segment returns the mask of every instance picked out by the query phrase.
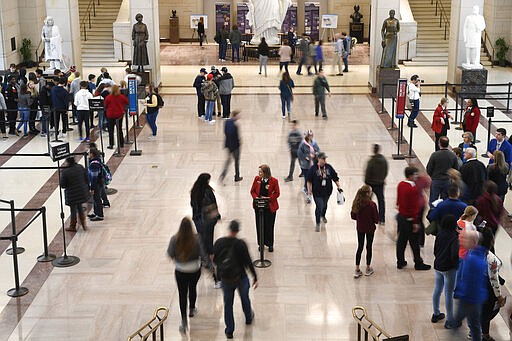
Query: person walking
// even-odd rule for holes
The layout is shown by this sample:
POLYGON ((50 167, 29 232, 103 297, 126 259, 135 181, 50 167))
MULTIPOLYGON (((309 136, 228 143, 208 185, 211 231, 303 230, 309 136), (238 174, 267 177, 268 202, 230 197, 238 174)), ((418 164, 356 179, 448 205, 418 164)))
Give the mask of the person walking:
POLYGON ((229 35, 229 38, 231 46, 231 60, 233 64, 234 62, 234 58, 236 52, 237 62, 238 64, 240 61, 240 55, 239 53, 242 36, 239 30, 237 25, 233 25, 232 30, 229 35))
POLYGON ((304 132, 304 138, 301 142, 298 149, 297 155, 299 163, 301 170, 301 175, 304 176, 304 188, 303 190, 308 202, 309 197, 307 196, 308 192, 307 187, 307 177, 309 169, 313 166, 317 159, 317 155, 320 153, 320 149, 313 137, 313 131, 310 129, 304 132))
POLYGON ((216 120, 213 120, 215 102, 218 94, 218 89, 216 85, 213 80, 214 76, 210 73, 207 77, 207 81, 202 84, 201 91, 205 99, 206 103, 205 122, 210 124, 214 124, 216 120))
POLYGON ((293 175, 295 167, 295 161, 297 160, 299 147, 302 141, 302 134, 298 127, 298 120, 291 120, 291 129, 288 135, 288 145, 290 149, 290 156, 291 158, 289 171, 288 176, 283 181, 287 182, 293 181, 293 175))
POLYGON ((267 77, 267 65, 269 53, 269 48, 267 43, 266 42, 264 37, 262 37, 261 40, 260 44, 258 46, 257 52, 259 56, 259 72, 260 76, 262 73, 262 67, 264 67, 265 77, 267 77))
POLYGON ((235 86, 234 80, 232 76, 228 71, 227 67, 222 67, 221 71, 223 74, 219 80, 219 94, 221 99, 222 105, 222 111, 223 109, 222 118, 224 119, 228 119, 231 111, 231 97, 232 91, 235 86))
POLYGON ((60 182, 60 186, 64 188, 65 200, 65 204, 70 207, 71 214, 69 226, 64 230, 76 232, 77 218, 78 218, 84 230, 87 230, 84 207, 82 206, 87 203, 89 195, 88 179, 87 170, 81 165, 76 163, 76 159, 73 156, 66 158, 66 161, 63 165, 65 167, 62 171, 60 182))
POLYGON ((459 252, 459 241, 457 231, 457 219, 455 215, 447 214, 441 221, 439 230, 435 240, 434 249, 434 255, 435 285, 432 296, 433 312, 431 319, 432 324, 442 320, 446 317, 445 328, 450 329, 456 327, 453 308, 453 293, 455 286, 456 275, 459 263, 458 250, 459 252), (440 311, 440 298, 443 291, 445 296, 444 303, 445 301, 446 315, 440 311))
POLYGON ((185 217, 181 221, 178 232, 171 238, 167 251, 168 256, 175 262, 175 277, 178 289, 181 320, 179 330, 182 333, 186 333, 188 327, 187 312, 187 297, 189 302, 189 317, 194 317, 197 312, 196 306, 197 292, 196 287, 201 274, 201 251, 198 236, 193 233, 192 224, 189 218, 185 217))
POLYGON ((281 72, 284 66, 286 74, 287 73, 289 73, 288 68, 288 66, 292 59, 292 51, 293 51, 287 43, 286 39, 284 42, 283 40, 283 44, 279 49, 278 53, 280 57, 279 70, 279 72, 281 72))
POLYGON ((120 92, 120 87, 117 85, 112 86, 111 94, 105 98, 104 102, 105 108, 106 116, 108 120, 109 144, 107 147, 109 149, 113 149, 114 143, 114 127, 116 127, 119 148, 124 148, 124 137, 122 131, 122 123, 125 112, 125 108, 129 103, 127 97, 120 92))
POLYGON ((299 64, 296 73, 298 75, 302 75, 301 70, 302 72, 302 66, 307 64, 308 60, 309 46, 309 42, 305 33, 303 33, 301 38, 299 42, 299 50, 301 54, 299 64))
POLYGON ((323 41, 319 39, 318 43, 315 48, 316 50, 316 57, 315 70, 317 70, 316 66, 318 65, 318 70, 322 69, 323 68, 324 56, 322 45, 323 45, 323 41))
POLYGON ((352 205, 351 218, 356 221, 356 228, 358 240, 358 247, 356 253, 356 258, 355 262, 356 266, 354 274, 355 279, 361 277, 363 274, 360 268, 360 262, 365 240, 366 237, 366 265, 365 276, 370 276, 375 272, 371 266, 372 254, 372 247, 376 225, 379 221, 379 217, 376 204, 371 200, 372 194, 372 188, 367 185, 363 185, 357 192, 352 205))
POLYGON ((94 97, 88 89, 88 85, 89 85, 87 81, 80 81, 80 89, 75 95, 74 100, 74 104, 77 110, 78 122, 79 139, 82 143, 84 134, 83 133, 83 127, 85 122, 85 141, 88 142, 90 141, 90 119, 89 100, 94 97))
POLYGON ((286 117, 286 109, 288 112, 288 116, 291 117, 291 103, 293 99, 293 89, 295 85, 288 72, 286 70, 283 74, 279 84, 280 95, 282 107, 282 118, 285 119, 286 117))
POLYGON ((313 86, 313 92, 315 103, 315 116, 318 116, 319 112, 319 106, 321 106, 322 116, 323 119, 327 119, 327 114, 325 104, 325 91, 327 91, 328 96, 331 97, 331 93, 330 90, 329 85, 325 76, 323 69, 320 69, 317 76, 314 81, 313 86))
POLYGON ((312 76, 313 74, 311 70, 311 66, 315 66, 314 67, 315 72, 314 75, 317 75, 318 73, 316 58, 316 49, 315 42, 313 38, 311 38, 309 43, 308 50, 308 57, 307 68, 308 76, 312 76))
POLYGON ((263 227, 261 224, 258 214, 259 214, 258 210, 253 201, 253 207, 255 211, 256 224, 258 245, 261 246, 261 240, 263 240, 263 245, 268 247, 269 252, 274 252, 274 228, 276 216, 276 213, 279 207, 277 199, 280 195, 278 180, 271 176, 271 171, 268 165, 263 164, 258 167, 258 176, 255 177, 250 191, 253 200, 257 198, 269 198, 269 207, 264 209, 263 216, 263 227), (263 231, 263 236, 259 233, 263 231))
POLYGON ((380 153, 380 144, 373 144, 373 154, 368 161, 366 167, 365 172, 365 176, 364 180, 365 184, 371 186, 372 192, 376 195, 378 204, 379 214, 379 224, 385 224, 385 207, 384 190, 385 180, 388 174, 388 164, 385 157, 380 153))
POLYGON ((466 100, 466 108, 464 109, 464 113, 462 125, 463 131, 468 131, 472 133, 473 137, 473 142, 476 142, 476 131, 478 127, 480 120, 481 112, 479 108, 478 103, 476 98, 471 98, 466 100))
POLYGON ((439 139, 443 136, 447 136, 447 132, 450 128, 449 121, 448 119, 451 118, 446 107, 448 100, 443 97, 435 110, 431 126, 432 129, 435 133, 435 151, 440 150, 439 143, 439 139))
POLYGON ((197 100, 197 106, 198 118, 203 119, 204 119, 205 115, 205 100, 204 96, 202 92, 202 86, 205 81, 206 83, 206 79, 207 71, 205 68, 201 68, 200 71, 199 75, 197 75, 194 81, 193 86, 196 90, 197 100))
POLYGON ((411 113, 408 119, 407 125, 412 128, 416 128, 417 126, 414 122, 419 113, 420 104, 421 88, 421 82, 418 75, 413 75, 410 79, 408 86, 409 97, 409 101, 411 105, 411 113))
POLYGON ((225 142, 225 147, 228 151, 227 158, 222 172, 219 179, 221 183, 222 183, 227 173, 232 158, 234 159, 235 173, 234 181, 237 182, 244 180, 240 175, 239 165, 240 159, 240 150, 241 142, 239 134, 238 126, 236 123, 240 116, 240 112, 236 110, 232 112, 232 117, 226 121, 224 126, 225 142))
POLYGON ((245 269, 248 268, 253 276, 253 287, 255 290, 258 286, 257 274, 251 260, 247 245, 243 240, 237 238, 240 229, 238 221, 234 220, 230 222, 228 235, 217 240, 214 245, 214 254, 213 261, 217 266, 222 283, 224 302, 224 310, 225 334, 228 339, 232 339, 235 328, 235 324, 233 312, 234 291, 238 290, 240 297, 245 318, 246 325, 252 324, 254 317, 254 312, 252 309, 249 295, 250 283, 245 269))
POLYGON ((415 270, 428 270, 432 267, 424 263, 420 253, 419 238, 420 227, 419 222, 420 217, 419 196, 420 194, 417 189, 415 182, 418 176, 418 168, 409 166, 404 169, 405 179, 398 184, 397 191, 397 202, 398 212, 397 216, 398 236, 396 247, 397 269, 403 269, 407 264, 404 253, 408 242, 413 252, 415 265, 415 270))
POLYGON ((320 233, 320 222, 327 223, 326 214, 328 201, 333 190, 332 181, 336 184, 338 191, 341 191, 338 174, 331 165, 326 163, 327 154, 321 152, 318 155, 318 163, 314 164, 309 170, 307 176, 308 195, 313 197, 316 206, 315 211, 315 231, 320 233))

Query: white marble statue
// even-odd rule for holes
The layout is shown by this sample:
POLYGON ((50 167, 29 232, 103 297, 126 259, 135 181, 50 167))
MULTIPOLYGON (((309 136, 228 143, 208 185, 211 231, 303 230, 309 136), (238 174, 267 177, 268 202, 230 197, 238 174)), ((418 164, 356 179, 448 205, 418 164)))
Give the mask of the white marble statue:
POLYGON ((249 9, 248 16, 249 23, 253 29, 253 37, 250 44, 258 45, 260 42, 262 37, 264 37, 268 45, 280 45, 280 40, 277 33, 281 30, 282 24, 286 15, 288 7, 292 4, 292 0, 249 0, 248 5, 249 9))
POLYGON ((58 26, 54 24, 54 20, 52 16, 48 16, 45 21, 41 33, 41 37, 45 45, 45 61, 50 61, 50 69, 60 69, 64 66, 62 62, 63 61, 62 52, 62 39, 59 30, 58 26))
POLYGON ((483 67, 480 63, 481 35, 486 26, 484 17, 479 14, 479 6, 473 6, 473 10, 472 14, 467 16, 465 20, 463 31, 465 47, 466 47, 466 63, 463 63, 461 66, 467 69, 482 69, 483 67))

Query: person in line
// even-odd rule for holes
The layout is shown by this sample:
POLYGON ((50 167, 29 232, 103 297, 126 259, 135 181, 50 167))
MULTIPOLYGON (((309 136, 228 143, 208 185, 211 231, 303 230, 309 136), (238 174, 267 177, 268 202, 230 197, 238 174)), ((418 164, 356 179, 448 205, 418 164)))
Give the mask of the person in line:
POLYGON ((304 138, 301 142, 298 149, 297 155, 299 163, 301 169, 301 173, 304 177, 304 188, 303 190, 306 197, 308 192, 307 187, 307 177, 309 169, 316 163, 317 157, 320 153, 320 149, 313 137, 313 131, 311 129, 304 131, 304 138))
MULTIPOLYGON (((0 90, 0 132, 2 133, 2 137, 5 141, 8 137, 6 133, 6 126, 5 122, 7 107, 3 93, 0 90)), ((2 84, 2 76, 0 76, 0 84, 2 84)))
POLYGON ((24 138, 28 137, 28 124, 30 113, 30 107, 32 103, 31 93, 28 90, 27 85, 23 83, 20 87, 20 92, 18 98, 18 108, 20 115, 20 121, 16 129, 17 133, 21 133, 20 129, 23 125, 23 136, 24 138))
POLYGON ((6 104, 7 109, 7 119, 9 130, 9 135, 17 135, 16 122, 17 117, 18 113, 18 98, 19 92, 17 86, 16 87, 17 79, 12 73, 7 79, 7 83, 3 90, 3 93, 6 104))
POLYGON ((84 231, 87 229, 85 213, 83 205, 86 204, 89 197, 89 188, 88 183, 89 181, 87 171, 82 165, 76 163, 76 159, 72 156, 67 158, 64 164, 60 180, 60 186, 64 188, 65 200, 65 204, 70 207, 71 214, 69 226, 64 229, 68 231, 76 232, 77 221, 79 220, 84 231))
POLYGON ((93 74, 89 74, 88 77, 88 89, 91 94, 95 94, 94 93, 96 89, 95 78, 96 80, 96 75, 93 74))
POLYGON ((201 16, 197 25, 197 30, 199 41, 199 43, 202 50, 203 48, 203 41, 205 37, 205 31, 204 22, 204 18, 202 17, 201 16))
POLYGON ((51 100, 53 107, 55 111, 55 123, 54 121, 56 138, 63 138, 67 137, 66 132, 68 129, 68 112, 67 114, 68 106, 68 93, 65 86, 66 86, 67 80, 65 77, 60 77, 58 80, 58 85, 53 87, 51 90, 51 100), (62 134, 59 134, 59 123, 62 118, 62 134))
POLYGON ((110 76, 106 67, 102 67, 100 70, 100 74, 97 78, 96 83, 96 87, 99 87, 99 85, 103 80, 104 79, 110 77, 110 76))
POLYGON ((467 185, 467 194, 464 194, 464 198, 466 199, 466 203, 471 204, 475 204, 477 199, 483 194, 484 184, 487 179, 487 172, 486 168, 483 163, 476 159, 476 150, 472 148, 467 148, 465 154, 466 163, 460 169, 462 181, 467 185))
POLYGON ((231 97, 232 91, 235 86, 234 80, 232 76, 228 71, 227 67, 222 67, 221 71, 222 71, 223 75, 219 78, 219 94, 221 99, 222 105, 222 119, 228 119, 231 111, 231 97))
POLYGON ((212 272, 214 281, 214 288, 220 288, 221 286, 220 280, 217 278, 211 262, 211 257, 213 254, 213 250, 214 230, 217 223, 221 216, 220 216, 214 191, 210 184, 211 175, 208 173, 201 173, 193 185, 191 192, 191 199, 190 204, 193 212, 192 217, 206 256, 205 262, 209 270, 212 272))
POLYGON ((265 76, 266 78, 267 76, 267 67, 269 52, 269 48, 267 43, 266 42, 264 37, 262 37, 261 40, 260 44, 258 46, 257 52, 259 56, 259 73, 261 76, 262 72, 262 67, 264 68, 265 76))
POLYGON ((219 179, 221 183, 222 183, 227 173, 232 158, 234 159, 234 163, 235 171, 234 181, 237 182, 244 180, 240 175, 239 165, 240 161, 240 151, 241 141, 239 133, 238 125, 236 123, 240 117, 240 112, 236 110, 231 113, 231 118, 226 121, 224 127, 225 141, 224 145, 228 152, 227 158, 222 172, 219 179))
POLYGON ((489 164, 494 164, 494 157, 493 153, 496 151, 500 151, 504 154, 506 164, 510 165, 512 161, 512 146, 506 138, 506 129, 502 128, 498 128, 496 131, 495 138, 490 141, 487 149, 487 155, 489 158, 489 164))
POLYGON ((88 215, 91 221, 100 221, 104 220, 103 204, 102 199, 102 192, 104 192, 105 182, 103 171, 103 163, 101 159, 101 154, 99 150, 91 147, 89 151, 89 155, 90 159, 88 170, 88 180, 90 193, 93 198, 93 213, 88 215))
POLYGON ((146 117, 149 125, 151 129, 152 133, 148 138, 148 139, 152 140, 156 139, 157 133, 157 129, 156 120, 159 113, 158 100, 157 94, 153 85, 154 84, 149 84, 145 86, 146 96, 146 103, 145 101, 146 109, 146 117))
POLYGON ((323 45, 323 41, 319 39, 318 43, 315 48, 316 50, 316 57, 315 70, 317 70, 316 66, 318 65, 318 70, 323 68, 324 56, 322 45, 323 45))
POLYGON ((233 25, 232 30, 229 35, 229 38, 231 46, 231 60, 233 64, 234 62, 234 58, 236 52, 237 62, 238 64, 240 61, 240 53, 239 53, 242 36, 239 30, 237 25, 233 25))
POLYGON ((452 118, 448 112, 447 107, 448 100, 443 97, 438 105, 435 110, 431 126, 432 129, 435 133, 435 149, 436 151, 440 149, 439 144, 439 139, 443 136, 447 136, 447 131, 450 129, 449 120, 447 119, 452 118))
POLYGON ((478 106, 477 98, 471 98, 466 101, 466 107, 464 113, 462 125, 463 131, 468 131, 472 133, 473 137, 473 143, 476 139, 476 131, 478 127, 480 120, 481 112, 478 106))
POLYGON ((280 57, 279 70, 279 72, 282 72, 283 66, 284 68, 286 73, 289 73, 288 66, 292 59, 292 51, 293 51, 288 44, 286 40, 284 40, 282 45, 279 50, 278 53, 280 57))
MULTIPOLYGON (((101 83, 97 88, 94 93, 93 96, 94 99, 101 99, 104 101, 110 94, 110 92, 111 88, 105 83, 101 83)), ((100 110, 99 110, 97 115, 98 119, 98 128, 103 131, 108 132, 108 125, 104 109, 100 110)))
POLYGON ((428 174, 432 179, 430 190, 429 203, 431 207, 433 202, 439 198, 443 199, 447 197, 447 191, 449 184, 448 170, 452 168, 457 170, 458 164, 457 157, 453 152, 448 149, 449 145, 449 138, 443 135, 439 140, 439 150, 432 153, 427 164, 426 170, 428 174))
POLYGON ((397 202, 398 212, 397 216, 398 232, 398 237, 396 246, 397 268, 402 270, 407 264, 404 253, 408 242, 413 252, 415 265, 415 270, 428 270, 432 267, 424 263, 420 253, 419 238, 420 227, 419 223, 420 215, 419 217, 420 208, 418 205, 420 193, 417 191, 415 182, 418 176, 418 168, 409 166, 405 168, 404 174, 406 179, 401 181, 398 185, 397 190, 397 202))
POLYGON ((494 162, 488 165, 487 169, 488 179, 494 182, 497 186, 497 191, 496 193, 500 198, 504 203, 505 197, 508 191, 509 185, 507 179, 509 172, 510 167, 505 161, 504 153, 497 149, 493 154, 493 158, 494 162))
POLYGON ((320 233, 320 222, 327 224, 326 214, 328 202, 333 190, 332 181, 336 184, 338 191, 341 191, 338 174, 331 165, 326 162, 327 155, 322 152, 318 154, 318 162, 310 168, 307 174, 307 181, 308 195, 313 197, 316 206, 315 211, 315 231, 320 233))
POLYGON ((213 120, 215 102, 218 94, 218 88, 213 80, 214 76, 211 72, 207 77, 207 81, 203 83, 202 88, 201 86, 201 91, 205 99, 206 103, 205 122, 211 124, 215 124, 215 120, 213 120))
POLYGON ((298 151, 302 141, 302 134, 298 127, 298 120, 291 120, 291 129, 288 135, 288 144, 290 151, 290 156, 291 158, 289 171, 288 176, 283 181, 287 182, 293 181, 293 175, 295 167, 295 162, 298 157, 298 151))
POLYGON ((372 247, 376 225, 379 221, 379 217, 376 204, 371 200, 372 194, 372 188, 367 185, 363 185, 357 192, 352 205, 351 214, 351 218, 356 221, 356 228, 358 239, 358 247, 356 252, 356 256, 354 278, 360 278, 363 274, 360 268, 360 262, 365 240, 366 237, 366 265, 365 276, 371 276, 374 272, 374 271, 371 265, 372 255, 372 247))
MULTIPOLYGON (((476 206, 479 212, 479 216, 486 221, 485 226, 491 229, 494 235, 496 235, 498 228, 501 224, 501 218, 504 211, 503 202, 497 194, 497 185, 492 181, 487 180, 485 184, 485 189, 482 195, 477 199, 476 206)), ((494 252, 494 248, 490 251, 494 252)))
POLYGON ((302 66, 307 64, 308 60, 309 44, 309 42, 305 33, 303 33, 301 38, 299 42, 299 50, 301 54, 299 64, 296 73, 298 75, 302 75, 301 70, 302 72, 302 66))
POLYGON ((213 260, 218 269, 222 284, 224 300, 224 308, 225 334, 228 339, 232 339, 235 327, 233 312, 234 291, 238 290, 240 297, 245 318, 246 325, 252 324, 254 317, 254 312, 252 309, 249 294, 250 284, 245 269, 248 268, 253 276, 253 283, 252 285, 255 290, 258 286, 258 281, 257 274, 254 267, 245 241, 237 238, 240 229, 238 221, 234 220, 229 223, 228 235, 217 240, 214 245, 214 255, 213 260))
POLYGON ((319 106, 321 106, 322 116, 323 120, 328 118, 325 105, 325 91, 327 91, 328 96, 331 97, 331 93, 330 90, 329 85, 325 76, 323 69, 320 69, 317 76, 314 81, 313 86, 313 91, 315 106, 315 116, 317 117, 319 113, 319 106))
POLYGON ((462 261, 467 256, 468 250, 464 245, 462 241, 463 239, 463 235, 465 231, 478 231, 474 223, 474 222, 478 214, 478 210, 473 206, 470 205, 465 208, 464 212, 461 216, 457 222, 457 231, 459 234, 459 259, 462 261))
POLYGON ((105 108, 106 116, 108 120, 109 142, 108 149, 113 149, 114 143, 114 126, 116 127, 119 146, 118 145, 119 149, 124 147, 124 137, 122 131, 122 123, 125 112, 125 106, 129 104, 127 97, 121 94, 119 85, 113 85, 112 88, 111 94, 105 99, 104 104, 105 108))
POLYGON ((199 75, 197 75, 194 81, 193 86, 196 90, 197 100, 197 106, 198 118, 203 119, 204 119, 205 115, 205 99, 202 92, 202 86, 206 81, 207 70, 205 68, 201 68, 200 71, 199 75))
POLYGON ((90 141, 90 120, 89 99, 93 99, 93 95, 89 92, 88 87, 88 81, 80 81, 80 90, 75 94, 74 103, 77 111, 78 121, 79 140, 82 142, 84 140, 83 136, 83 126, 85 122, 85 141, 88 142, 90 141))
POLYGON ((282 78, 279 84, 280 95, 282 107, 282 119, 286 119, 286 109, 288 112, 288 116, 291 117, 291 103, 293 99, 293 89, 295 85, 288 72, 287 71, 282 74, 282 78))
POLYGON ((416 190, 418 191, 418 200, 417 205, 419 208, 419 217, 418 221, 419 223, 418 240, 420 247, 424 247, 425 239, 425 227, 423 218, 426 210, 428 201, 428 197, 426 191, 430 188, 432 180, 429 175, 425 172, 420 172, 417 177, 415 183, 416 190))
POLYGON ((433 310, 433 314, 431 318, 431 323, 436 323, 442 320, 446 317, 445 328, 449 329, 456 328, 456 323, 454 318, 453 303, 453 294, 455 286, 456 275, 459 263, 459 259, 458 255, 459 249, 459 241, 457 231, 457 219, 455 215, 451 214, 447 214, 443 216, 440 225, 440 229, 436 237, 434 247, 434 255, 435 285, 432 296, 433 310), (444 290, 445 300, 446 315, 440 311, 440 296, 444 290))
POLYGON ((477 151, 477 147, 473 141, 474 139, 472 132, 467 131, 462 134, 463 142, 460 143, 458 147, 461 149, 462 153, 462 160, 464 164, 467 160, 464 157, 467 148, 473 148, 477 151))
POLYGON ((343 76, 342 69, 342 57, 344 53, 343 41, 342 40, 338 32, 335 34, 334 45, 334 51, 332 67, 333 71, 333 75, 339 76, 343 76), (335 73, 335 69, 337 65, 338 69, 338 73, 335 73))
POLYGON ((455 184, 451 184, 448 190, 448 198, 444 199, 442 202, 438 203, 436 207, 432 208, 427 215, 427 219, 431 222, 437 221, 440 225, 444 217, 451 214, 457 217, 462 216, 467 205, 467 204, 460 200, 460 191, 459 187, 455 184))
POLYGON ((342 58, 344 65, 343 73, 348 72, 348 57, 350 56, 351 52, 351 45, 352 43, 350 35, 349 37, 346 32, 342 32, 341 34, 341 38, 343 43, 343 51, 342 58))
POLYGON ((421 88, 421 82, 418 75, 414 75, 410 77, 410 81, 408 85, 409 99, 411 106, 411 113, 408 119, 408 127, 415 128, 418 126, 414 122, 419 113, 420 104, 421 88))
POLYGON ((250 191, 253 200, 257 198, 268 198, 269 202, 269 207, 263 210, 263 226, 261 226, 258 209, 253 201, 253 207, 255 211, 256 226, 257 232, 257 240, 259 246, 263 245, 268 247, 269 252, 274 252, 274 228, 277 211, 279 207, 277 199, 280 195, 278 180, 271 175, 271 171, 268 165, 263 164, 258 167, 258 176, 255 177, 250 191), (259 233, 263 231, 263 236, 259 233))
POLYGON ((368 161, 366 167, 364 180, 365 184, 371 186, 372 192, 376 195, 378 204, 379 216, 379 224, 385 224, 385 207, 384 190, 385 180, 388 174, 388 164, 385 157, 380 153, 380 144, 373 144, 373 154, 368 161))
POLYGON ((198 236, 193 232, 192 223, 189 218, 185 217, 181 221, 178 232, 171 238, 167 251, 168 256, 175 262, 175 277, 178 289, 181 319, 179 331, 185 334, 188 328, 187 311, 187 297, 189 301, 189 317, 194 317, 197 312, 196 304, 197 294, 197 284, 201 274, 201 250, 198 236))

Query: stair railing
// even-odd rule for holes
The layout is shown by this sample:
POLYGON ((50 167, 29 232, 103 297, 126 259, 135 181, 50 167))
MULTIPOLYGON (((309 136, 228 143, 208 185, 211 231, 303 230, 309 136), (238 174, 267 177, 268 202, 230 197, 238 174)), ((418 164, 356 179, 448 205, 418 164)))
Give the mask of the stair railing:
POLYGON ((418 39, 415 37, 405 42, 402 42, 400 45, 400 47, 404 45, 407 45, 406 54, 406 59, 404 59, 408 61, 412 59, 409 56, 410 48, 410 44, 412 41, 416 41, 418 39))
POLYGON ((495 50, 492 42, 485 29, 484 28, 482 39, 482 41, 485 53, 489 56, 492 69, 494 66, 494 62, 495 50))
POLYGON ((408 335, 393 337, 381 327, 369 318, 364 307, 359 306, 355 306, 352 310, 353 318, 357 321, 358 326, 357 337, 358 335, 357 341, 361 341, 363 336, 363 329, 364 331, 364 340, 368 341, 370 336, 372 341, 387 340, 405 341, 409 340, 408 335), (386 337, 382 340, 381 337, 386 337))
POLYGON ((87 26, 90 30, 92 28, 91 21, 91 10, 94 18, 96 15, 96 7, 100 5, 100 0, 90 0, 85 13, 81 20, 80 25, 81 32, 84 36, 84 40, 87 41, 87 26))
MULTIPOLYGON (((449 19, 442 3, 440 0, 435 0, 436 9, 435 12, 435 16, 437 17, 439 13, 439 27, 442 28, 444 22, 444 40, 447 40, 447 30, 450 24, 449 19)), ((434 4, 434 0, 431 0, 431 4, 434 4)))
POLYGON ((130 60, 126 60, 124 57, 124 50, 125 46, 130 46, 130 44, 129 43, 116 38, 113 38, 114 43, 116 42, 120 43, 121 47, 120 46, 121 52, 121 59, 117 61, 123 62, 132 61, 130 60))
POLYGON ((167 319, 169 310, 165 307, 160 307, 155 310, 153 317, 150 321, 146 323, 134 333, 128 337, 128 341, 138 339, 142 341, 146 341, 151 335, 152 340, 156 341, 156 336, 159 331, 161 341, 164 341, 164 329, 163 322, 167 319), (150 324, 154 324, 153 326, 150 324))

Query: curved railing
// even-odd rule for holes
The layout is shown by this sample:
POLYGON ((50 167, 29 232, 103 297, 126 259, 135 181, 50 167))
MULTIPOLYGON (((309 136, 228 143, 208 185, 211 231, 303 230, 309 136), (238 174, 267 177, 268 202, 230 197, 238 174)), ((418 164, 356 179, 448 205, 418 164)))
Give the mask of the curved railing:
POLYGON ((163 322, 167 319, 169 310, 165 307, 158 307, 155 311, 152 319, 146 323, 131 335, 128 337, 128 341, 139 339, 138 340, 146 341, 152 335, 152 340, 156 340, 157 333, 160 332, 160 340, 163 341, 164 339, 164 329, 163 322))
POLYGON ((361 341, 364 334, 364 340, 368 341, 370 337, 374 341, 385 340, 408 341, 410 336, 406 335, 393 337, 381 327, 368 317, 365 308, 360 306, 355 306, 352 310, 352 314, 358 325, 357 340, 361 341))
MULTIPOLYGON (((442 28, 444 22, 444 40, 448 39, 447 38, 447 30, 450 26, 449 18, 447 14, 441 1, 437 0, 435 0, 436 10, 435 15, 437 17, 439 13, 439 27, 442 28)), ((434 0, 431 0, 431 4, 433 4, 434 0)))

